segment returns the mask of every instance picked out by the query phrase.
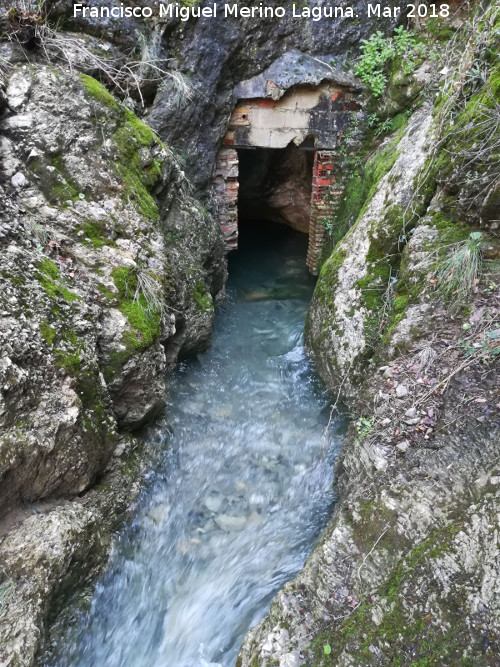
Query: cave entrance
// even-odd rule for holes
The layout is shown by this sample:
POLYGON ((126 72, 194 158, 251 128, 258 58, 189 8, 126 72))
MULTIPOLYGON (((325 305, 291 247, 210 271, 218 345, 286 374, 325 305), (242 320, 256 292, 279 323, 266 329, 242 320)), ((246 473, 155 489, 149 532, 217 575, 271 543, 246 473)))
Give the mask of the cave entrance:
MULTIPOLYGON (((297 67, 281 66, 238 85, 235 91, 237 101, 229 120, 227 130, 217 155, 214 173, 213 208, 219 220, 227 251, 238 249, 239 225, 262 219, 278 223, 308 235, 307 265, 313 275, 318 273, 324 247, 342 196, 342 159, 355 117, 361 111, 355 81, 314 58, 309 60, 299 53, 297 67)), ((286 59, 294 61, 295 55, 289 54, 286 59)))
POLYGON ((327 237, 325 221, 330 219, 341 192, 336 185, 337 160, 332 150, 319 150, 314 145, 314 137, 309 137, 299 147, 292 142, 283 148, 236 146, 223 146, 218 153, 214 181, 216 206, 226 247, 230 251, 238 248, 238 239, 243 225, 249 234, 249 227, 263 220, 289 227, 309 236, 306 262, 312 274, 317 275, 322 249, 327 237))
POLYGON ((301 233, 309 234, 311 211, 312 179, 314 158, 314 148, 298 147, 291 144, 284 149, 260 148, 237 150, 239 167, 238 214, 240 233, 245 229, 246 233, 250 233, 252 225, 265 220, 287 226, 301 233))

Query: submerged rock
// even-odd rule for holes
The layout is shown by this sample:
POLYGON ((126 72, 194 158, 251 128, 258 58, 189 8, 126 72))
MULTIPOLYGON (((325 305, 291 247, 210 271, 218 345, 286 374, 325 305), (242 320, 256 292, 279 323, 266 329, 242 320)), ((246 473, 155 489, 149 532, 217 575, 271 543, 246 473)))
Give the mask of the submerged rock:
POLYGON ((215 521, 219 528, 225 532, 235 532, 240 531, 244 529, 247 523, 247 518, 243 516, 232 516, 223 514, 215 517, 215 521))

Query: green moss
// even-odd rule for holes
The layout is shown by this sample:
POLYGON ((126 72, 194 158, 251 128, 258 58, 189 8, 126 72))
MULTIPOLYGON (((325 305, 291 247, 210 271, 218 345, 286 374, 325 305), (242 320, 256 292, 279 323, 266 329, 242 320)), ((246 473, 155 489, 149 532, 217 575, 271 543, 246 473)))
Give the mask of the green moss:
POLYGON ((75 376, 79 373, 82 362, 82 357, 84 350, 84 345, 73 330, 68 329, 63 332, 62 340, 65 344, 65 349, 56 349, 54 352, 56 359, 56 368, 63 368, 71 375, 75 376))
POLYGON ((121 112, 122 108, 121 106, 102 84, 92 77, 84 74, 79 75, 88 94, 92 99, 96 100, 104 106, 109 109, 116 112, 121 112))
POLYGON ((408 296, 404 295, 400 295, 402 296, 397 296, 394 300, 393 304, 393 308, 394 312, 399 313, 401 313, 405 311, 407 307, 408 303, 408 296))
POLYGON ((441 209, 432 215, 431 225, 438 230, 438 241, 432 244, 430 248, 428 244, 425 249, 435 249, 440 246, 444 246, 462 241, 468 238, 470 233, 470 229, 465 223, 452 219, 446 209, 441 209))
POLYGON ((40 331, 42 336, 47 344, 47 345, 51 346, 52 345, 57 334, 55 330, 48 324, 45 319, 40 325, 40 331))
POLYGON ((121 304, 120 310, 127 318, 134 331, 125 336, 129 347, 139 351, 148 348, 160 334, 160 328, 161 316, 159 312, 153 309, 149 309, 144 297, 140 296, 139 300, 133 301, 127 301, 121 304))
POLYGON ((126 121, 114 134, 114 138, 120 153, 117 168, 125 183, 125 198, 129 197, 134 203, 139 212, 151 220, 157 220, 159 216, 157 204, 148 190, 158 182, 161 176, 162 163, 157 159, 149 169, 143 169, 140 162, 139 147, 149 147, 155 142, 159 142, 152 129, 143 123, 132 113, 127 110, 126 121))
MULTIPOLYGON (((336 665, 342 652, 346 650, 353 660, 353 664, 370 665, 375 663, 375 655, 370 648, 376 647, 388 662, 393 665, 416 664, 412 660, 428 660, 428 665, 452 664, 445 659, 457 655, 456 628, 444 633, 439 631, 426 620, 428 613, 424 612, 410 617, 403 604, 403 587, 410 583, 415 574, 422 575, 430 566, 432 560, 440 557, 451 548, 453 538, 460 529, 460 525, 452 524, 446 528, 433 531, 429 538, 414 548, 407 557, 399 562, 385 582, 377 592, 380 607, 385 610, 380 625, 375 624, 372 615, 372 604, 364 602, 334 631, 326 630, 317 637, 312 646, 314 658, 309 664, 318 667, 322 665, 336 665), (327 642, 333 648, 329 656, 324 655, 323 647, 327 642)), ((456 612, 450 607, 445 613, 451 619, 456 612)), ((368 507, 365 512, 371 517, 373 507, 368 507)), ((457 605, 457 613, 461 609, 457 605)))
POLYGON ((117 267, 112 270, 112 277, 120 297, 122 300, 133 299, 137 286, 137 278, 135 270, 128 267, 121 266, 123 267, 117 267))
POLYGON ((80 189, 78 185, 71 177, 65 165, 61 154, 54 156, 41 158, 37 157, 30 160, 29 165, 30 169, 36 176, 40 188, 49 202, 58 204, 64 206, 66 201, 70 200, 73 201, 79 198, 80 193, 80 189))
POLYGON ((106 362, 103 366, 102 370, 104 378, 107 383, 111 383, 119 376, 124 365, 133 352, 130 350, 113 350, 110 354, 106 362))
POLYGON ((445 133, 441 140, 440 152, 436 160, 436 178, 442 182, 452 183, 463 190, 476 184, 484 189, 485 183, 492 182, 497 176, 497 167, 500 157, 498 142, 500 134, 494 120, 497 101, 500 97, 500 64, 491 68, 488 79, 478 92, 471 95, 466 104, 462 106, 461 102, 467 94, 467 85, 463 90, 460 99, 450 111, 450 99, 444 95, 438 102, 436 114, 445 128, 445 133), (451 115, 453 123, 448 120, 451 115), (448 115, 443 117, 443 112, 448 115))
POLYGON ((404 134, 408 121, 408 113, 401 113, 397 118, 396 126, 394 128, 397 132, 391 141, 382 148, 373 150, 378 141, 372 130, 368 135, 359 150, 354 155, 346 154, 344 157, 342 181, 345 186, 339 205, 331 222, 332 234, 329 242, 323 251, 322 264, 351 227, 359 220, 376 191, 379 182, 391 169, 399 154, 396 148, 404 134))
POLYGON ((47 258, 44 258, 36 263, 36 268, 41 272, 46 275, 46 276, 55 280, 59 280, 60 277, 59 270, 56 264, 47 258))
POLYGON ((408 122, 408 113, 402 113, 398 114, 391 119, 391 125, 393 131, 398 131, 407 126, 408 122))
POLYGON ((133 112, 128 109, 124 108, 127 128, 140 146, 150 147, 154 143, 160 144, 161 143, 156 134, 150 127, 139 119, 133 112))
POLYGON ((213 310, 213 301, 211 295, 207 291, 204 284, 202 282, 198 283, 193 291, 193 298, 198 307, 201 312, 205 312, 213 310))
POLYGON ((132 201, 140 214, 149 219, 156 221, 159 216, 157 205, 150 191, 161 178, 163 162, 156 158, 151 165, 145 168, 142 167, 139 151, 142 147, 148 148, 156 144, 161 148, 165 148, 154 131, 131 111, 117 102, 104 86, 94 79, 86 75, 82 75, 83 84, 89 96, 97 101, 115 113, 119 122, 119 126, 114 133, 113 137, 119 152, 116 167, 124 183, 125 189, 123 196, 124 201, 132 201))
POLYGON ((103 297, 110 300, 114 300, 116 297, 116 293, 111 289, 105 285, 101 284, 102 283, 97 283, 96 286, 97 289, 103 297))
POLYGON ((366 276, 358 281, 357 285, 361 292, 363 305, 366 309, 364 328, 365 338, 369 347, 374 347, 378 341, 383 325, 381 319, 387 299, 387 292, 391 278, 397 274, 400 258, 399 247, 404 226, 404 217, 402 208, 398 206, 391 206, 386 210, 384 220, 373 223, 370 238, 370 244, 366 259, 367 265, 367 271, 366 276))
POLYGON ((160 332, 161 315, 155 308, 151 308, 142 294, 136 298, 137 282, 137 277, 134 269, 130 269, 126 267, 117 267, 112 272, 112 277, 119 293, 120 310, 127 318, 133 331, 125 333, 124 339, 129 353, 145 349, 151 345, 158 336, 160 332))
POLYGON ((60 277, 58 268, 52 261, 47 258, 45 258, 36 264, 38 271, 36 277, 49 297, 54 299, 61 298, 70 303, 81 298, 72 292, 70 290, 60 283, 60 277))
POLYGON ((104 246, 104 245, 111 246, 115 245, 113 240, 109 238, 106 232, 105 225, 101 222, 88 220, 83 224, 81 228, 85 235, 84 243, 93 246, 96 250, 104 246))
POLYGON ((156 221, 159 217, 158 207, 155 201, 147 189, 138 171, 135 170, 125 163, 119 163, 118 170, 124 181, 125 187, 125 198, 129 197, 134 203, 139 213, 151 220, 156 221))
POLYGON ((80 369, 82 361, 81 355, 79 350, 68 351, 59 349, 55 349, 56 365, 57 368, 63 368, 71 375, 76 375, 80 369))
POLYGON ((314 295, 322 304, 327 305, 331 304, 338 281, 338 275, 340 268, 345 260, 347 254, 344 250, 337 248, 322 266, 315 290, 314 295))

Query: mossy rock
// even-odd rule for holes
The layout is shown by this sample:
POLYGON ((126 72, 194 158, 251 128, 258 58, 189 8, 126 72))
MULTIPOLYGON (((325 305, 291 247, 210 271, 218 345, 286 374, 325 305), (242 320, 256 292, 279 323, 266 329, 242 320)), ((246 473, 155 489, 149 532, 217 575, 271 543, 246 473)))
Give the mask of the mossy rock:
POLYGON ((161 330, 161 314, 153 305, 149 303, 143 294, 137 294, 138 281, 135 269, 131 269, 127 267, 116 267, 111 274, 118 292, 119 309, 128 320, 131 330, 124 334, 124 341, 129 354, 146 350, 158 337, 161 330))
POLYGON ((113 134, 113 138, 118 149, 118 156, 116 160, 116 168, 123 182, 124 188, 123 198, 125 202, 129 200, 133 202, 138 212, 147 219, 154 221, 159 219, 158 204, 152 194, 153 189, 161 180, 163 169, 163 159, 155 158, 150 165, 143 167, 141 161, 140 150, 145 148, 150 149, 157 147, 161 152, 166 149, 154 131, 131 111, 117 102, 101 83, 86 75, 81 75, 83 84, 88 96, 111 111, 117 123, 117 128, 113 134))

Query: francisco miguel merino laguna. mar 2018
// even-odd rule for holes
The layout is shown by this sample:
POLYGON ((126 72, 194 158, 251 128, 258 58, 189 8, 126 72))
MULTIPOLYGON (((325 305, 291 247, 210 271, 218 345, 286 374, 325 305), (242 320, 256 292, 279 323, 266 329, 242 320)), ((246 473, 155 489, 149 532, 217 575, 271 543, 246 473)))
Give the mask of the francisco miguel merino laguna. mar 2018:
MULTIPOLYGON (((73 6, 73 17, 106 18, 152 18, 155 14, 161 18, 177 18, 183 21, 187 21, 191 18, 216 18, 220 16, 226 18, 255 18, 268 19, 283 18, 291 13, 292 17, 318 21, 325 19, 348 18, 358 18, 359 14, 352 6, 346 6, 324 5, 319 7, 301 6, 295 3, 290 7, 279 7, 267 6, 263 3, 252 7, 243 7, 235 3, 213 4, 209 6, 202 7, 198 5, 185 6, 174 3, 161 4, 155 9, 151 7, 131 7, 125 6, 121 3, 110 7, 88 7, 76 2, 73 6)), ((406 13, 409 17, 418 15, 422 17, 422 8, 425 8, 425 16, 432 18, 440 17, 445 18, 449 15, 449 5, 445 4, 416 5, 409 3, 394 7, 387 7, 380 3, 367 3, 365 10, 368 17, 387 18, 396 18, 402 13, 406 13)))

